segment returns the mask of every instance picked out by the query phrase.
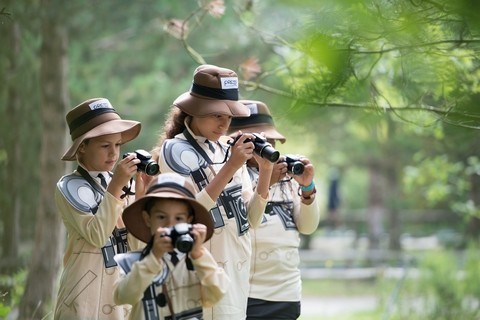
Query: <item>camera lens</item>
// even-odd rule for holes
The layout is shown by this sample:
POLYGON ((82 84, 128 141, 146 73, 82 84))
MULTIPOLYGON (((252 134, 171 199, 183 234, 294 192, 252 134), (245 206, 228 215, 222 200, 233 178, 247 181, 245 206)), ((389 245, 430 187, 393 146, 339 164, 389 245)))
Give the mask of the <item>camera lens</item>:
POLYGON ((296 162, 294 162, 289 169, 290 172, 295 175, 301 175, 304 171, 304 164, 302 162, 298 161, 296 162))
POLYGON ((145 169, 145 173, 150 176, 153 176, 158 174, 159 172, 159 165, 154 161, 150 161, 150 162, 146 164, 145 169))
POLYGON ((175 247, 181 252, 187 253, 188 252, 192 249, 194 240, 193 239, 190 235, 186 234, 179 236, 175 243, 175 247))
POLYGON ((268 160, 273 163, 274 163, 279 159, 280 153, 272 147, 268 145, 267 145, 263 147, 259 154, 260 154, 260 156, 268 160))

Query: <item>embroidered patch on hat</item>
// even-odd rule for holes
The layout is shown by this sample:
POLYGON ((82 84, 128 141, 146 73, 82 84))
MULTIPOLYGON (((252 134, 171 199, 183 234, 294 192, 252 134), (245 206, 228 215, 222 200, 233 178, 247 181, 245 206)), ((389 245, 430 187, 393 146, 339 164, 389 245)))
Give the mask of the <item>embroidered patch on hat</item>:
POLYGON ((260 113, 258 111, 258 105, 256 103, 252 103, 250 104, 246 104, 246 108, 247 106, 250 111, 251 116, 252 114, 256 114, 260 113))
POLYGON ((238 89, 238 78, 236 77, 223 77, 225 78, 220 78, 221 82, 221 88, 224 89, 238 89))
POLYGON ((100 99, 89 104, 90 109, 93 110, 105 108, 108 108, 113 109, 113 107, 109 101, 108 99, 100 99))

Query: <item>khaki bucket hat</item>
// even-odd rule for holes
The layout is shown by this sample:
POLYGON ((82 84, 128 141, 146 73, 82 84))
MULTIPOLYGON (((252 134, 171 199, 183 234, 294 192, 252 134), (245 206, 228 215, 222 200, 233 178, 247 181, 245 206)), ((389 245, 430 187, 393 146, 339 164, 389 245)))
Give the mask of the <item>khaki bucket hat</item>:
POLYGON ((266 139, 278 140, 282 143, 286 142, 286 138, 276 130, 272 116, 267 105, 262 102, 254 100, 238 100, 250 109, 250 116, 246 118, 233 118, 228 130, 228 135, 234 135, 239 130, 245 133, 259 133, 264 132, 266 139))
POLYGON ((123 212, 122 218, 127 229, 131 234, 143 242, 148 243, 151 237, 151 230, 145 223, 142 217, 142 213, 149 199, 181 199, 187 201, 193 209, 194 215, 193 223, 199 223, 204 224, 207 228, 207 232, 205 241, 209 240, 213 234, 214 224, 211 215, 207 209, 195 199, 195 192, 194 187, 190 179, 174 173, 162 173, 155 177, 149 184, 145 195, 139 198, 134 202, 125 208, 123 212))
POLYGON ((251 114, 244 104, 238 102, 238 97, 239 93, 238 88, 239 83, 237 74, 232 70, 211 65, 206 64, 198 66, 194 72, 193 82, 190 91, 182 94, 172 104, 191 116, 201 117, 213 114, 222 114, 234 117, 247 117, 251 114))
POLYGON ((122 144, 130 141, 137 137, 141 128, 140 122, 127 120, 122 120, 111 104, 109 100, 104 98, 92 98, 81 103, 68 112, 66 116, 66 120, 69 128, 72 141, 72 145, 64 154, 61 159, 67 161, 72 161, 77 160, 75 156, 80 145, 85 139, 87 139, 109 134, 122 133, 122 144))

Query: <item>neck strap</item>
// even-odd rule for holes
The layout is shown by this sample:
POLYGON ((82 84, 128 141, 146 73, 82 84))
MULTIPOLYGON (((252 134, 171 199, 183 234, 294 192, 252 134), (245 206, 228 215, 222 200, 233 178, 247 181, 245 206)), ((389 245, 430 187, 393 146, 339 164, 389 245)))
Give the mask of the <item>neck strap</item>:
POLYGON ((214 163, 206 153, 200 146, 187 129, 185 128, 183 132, 183 133, 187 140, 194 148, 197 152, 197 153, 201 155, 209 165, 210 166, 214 164, 221 164, 225 163, 227 159, 229 154, 230 146, 229 147, 225 152, 225 156, 224 160, 220 163, 214 163))

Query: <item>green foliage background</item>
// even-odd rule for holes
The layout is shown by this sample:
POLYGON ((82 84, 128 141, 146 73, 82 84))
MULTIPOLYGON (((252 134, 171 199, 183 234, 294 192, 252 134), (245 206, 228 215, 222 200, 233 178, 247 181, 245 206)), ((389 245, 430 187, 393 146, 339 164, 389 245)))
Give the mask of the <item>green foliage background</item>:
MULTIPOLYGON (((210 63, 236 70, 242 80, 241 98, 263 100, 270 106, 278 129, 288 138, 287 144, 277 146, 281 152, 307 155, 315 165, 319 196, 325 209, 329 171, 335 167, 341 174, 341 209, 346 224, 352 219, 367 219, 357 213, 371 206, 370 175, 374 168, 381 173, 382 204, 393 217, 408 218, 407 211, 447 210, 453 218, 443 224, 461 233, 479 218, 480 188, 479 140, 480 54, 480 2, 465 0, 386 1, 322 0, 291 1, 257 0, 224 1, 225 11, 217 11, 220 1, 127 1, 115 0, 66 2, 60 11, 45 11, 41 1, 0 1, 0 187, 4 195, 0 197, 0 233, 4 232, 3 217, 17 213, 21 222, 21 265, 26 266, 33 243, 39 181, 38 168, 41 136, 40 113, 39 51, 43 41, 40 35, 42 19, 60 19, 68 31, 68 92, 71 108, 89 97, 108 97, 122 117, 142 121, 142 131, 139 138, 124 147, 126 152, 138 148, 151 149, 155 144, 173 100, 189 89, 194 69, 201 63, 210 63), (262 71, 247 77, 245 61, 256 61, 262 71), (6 32, 13 24, 18 28, 18 48, 6 32), (8 172, 13 169, 20 186, 11 189, 8 172), (18 146, 20 161, 13 163, 14 155, 8 153, 12 145, 18 146), (5 212, 5 208, 14 207, 12 194, 18 195, 18 212, 5 212), (180 37, 178 26, 183 20, 188 27, 180 37), (12 104, 11 93, 15 92, 19 103, 12 104)), ((420 234, 433 233, 431 224, 414 230, 420 234)), ((412 226, 405 224, 400 227, 400 233, 411 231, 412 226)), ((58 137, 58 144, 69 138, 66 134, 58 137)), ((478 242, 478 227, 472 237, 478 242)))

